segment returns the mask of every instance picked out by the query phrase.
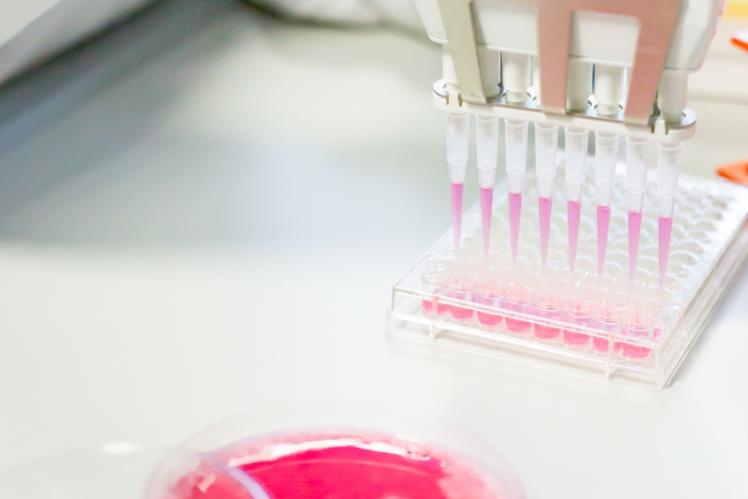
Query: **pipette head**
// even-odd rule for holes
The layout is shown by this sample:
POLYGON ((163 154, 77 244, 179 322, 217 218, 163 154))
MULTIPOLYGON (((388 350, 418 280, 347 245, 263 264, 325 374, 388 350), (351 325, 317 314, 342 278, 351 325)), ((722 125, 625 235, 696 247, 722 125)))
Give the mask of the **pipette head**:
POLYGON ((624 69, 621 67, 600 64, 595 66, 595 95, 597 102, 597 110, 600 115, 614 115, 618 114, 623 96, 623 79, 624 69))
POLYGON ((686 106, 688 71, 679 70, 665 69, 661 77, 658 95, 658 106, 662 115, 667 123, 677 123, 681 121, 683 111, 686 106))
POLYGON ((527 90, 531 84, 531 58, 529 55, 507 52, 503 52, 502 57, 503 78, 502 82, 505 90, 505 96, 508 102, 523 103, 527 98, 527 90))

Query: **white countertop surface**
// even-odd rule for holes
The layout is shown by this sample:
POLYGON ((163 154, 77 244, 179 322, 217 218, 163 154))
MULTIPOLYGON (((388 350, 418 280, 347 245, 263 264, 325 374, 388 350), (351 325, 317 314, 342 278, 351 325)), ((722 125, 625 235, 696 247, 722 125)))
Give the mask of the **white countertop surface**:
MULTIPOLYGON (((287 25, 254 14, 231 0, 164 2, 118 30, 2 90, 0 98, 0 470, 116 441, 170 447, 225 416, 273 404, 313 400, 364 400, 407 405, 462 426, 497 448, 518 472, 531 498, 748 498, 748 277, 743 276, 724 302, 669 389, 654 394, 555 374, 498 360, 414 356, 388 343, 383 326, 391 286, 449 224, 442 119, 430 101, 430 85, 439 67, 439 53, 427 43, 380 30, 334 30, 287 25)), ((709 175, 718 162, 747 158, 748 105, 696 99, 692 104, 700 114, 699 130, 685 150, 685 171, 709 175)), ((475 179, 470 177, 468 202, 474 200, 475 179)))

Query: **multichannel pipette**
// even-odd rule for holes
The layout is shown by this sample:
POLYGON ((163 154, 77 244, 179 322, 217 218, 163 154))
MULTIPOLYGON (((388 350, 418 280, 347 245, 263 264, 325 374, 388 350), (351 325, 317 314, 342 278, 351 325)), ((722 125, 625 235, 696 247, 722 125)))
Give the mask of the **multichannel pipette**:
POLYGON ((437 108, 448 114, 475 116, 477 165, 481 196, 480 226, 476 208, 465 218, 463 247, 453 252, 443 237, 393 289, 390 329, 404 334, 448 344, 589 373, 596 372, 608 378, 660 387, 666 384, 701 330, 724 287, 709 285, 709 279, 733 277, 746 246, 743 227, 748 201, 731 186, 704 179, 684 179, 678 193, 679 156, 683 143, 694 134, 696 117, 686 106, 687 75, 700 67, 718 17, 721 0, 519 0, 505 1, 453 0, 414 0, 431 39, 443 46, 445 76, 430 89, 437 108), (493 142, 498 124, 502 125, 506 175, 493 186, 493 142), (528 131, 532 123, 535 165, 527 165, 528 131), (555 176, 557 139, 564 144, 560 163, 565 171, 555 176), (657 169, 649 169, 650 157, 657 151, 657 169), (675 200, 684 195, 690 201, 675 208, 675 200), (533 199, 523 207, 523 193, 533 199), (566 204, 566 220, 558 216, 566 204), (587 162, 594 169, 586 176, 587 162), (558 235, 568 232, 568 242, 558 235))
POLYGON ((594 180, 598 274, 605 274, 612 191, 615 181, 621 135, 626 139, 627 172, 625 181, 629 226, 629 276, 635 277, 645 200, 647 144, 658 145, 657 190, 659 238, 660 284, 665 282, 678 172, 678 154, 681 144, 694 134, 695 115, 685 108, 687 76, 700 66, 719 13, 720 0, 661 0, 654 11, 649 0, 615 2, 608 0, 536 0, 502 5, 488 2, 435 0, 415 0, 430 38, 444 46, 444 79, 433 86, 435 103, 449 115, 448 145, 455 219, 455 241, 459 241, 459 217, 467 147, 466 114, 478 116, 476 135, 483 214, 484 248, 487 254, 493 193, 493 140, 499 119, 504 121, 510 251, 514 260, 518 257, 523 185, 526 168, 528 123, 534 122, 541 259, 548 262, 548 223, 552 209, 557 129, 563 125, 565 136, 565 192, 567 201, 569 268, 575 268, 588 133, 595 132, 594 180))

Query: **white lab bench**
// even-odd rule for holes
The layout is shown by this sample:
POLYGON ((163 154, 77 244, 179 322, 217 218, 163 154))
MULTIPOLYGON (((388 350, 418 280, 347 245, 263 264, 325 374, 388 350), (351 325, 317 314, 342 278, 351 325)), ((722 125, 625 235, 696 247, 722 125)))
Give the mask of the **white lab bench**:
MULTIPOLYGON (((439 52, 427 43, 382 30, 333 30, 283 24, 248 11, 235 1, 163 2, 116 31, 2 90, 0 101, 0 471, 117 441, 160 447, 176 444, 205 426, 232 414, 274 404, 316 400, 367 400, 408 406, 461 426, 497 448, 518 472, 531 498, 748 498, 748 275, 740 278, 670 387, 660 392, 643 392, 480 357, 408 352, 387 340, 383 324, 391 286, 449 224, 442 118, 431 104, 430 89, 439 67, 439 52)), ((710 175, 716 163, 747 158, 748 105, 695 100, 700 129, 685 150, 685 170, 710 175)), ((468 193, 477 190, 471 176, 468 193)))

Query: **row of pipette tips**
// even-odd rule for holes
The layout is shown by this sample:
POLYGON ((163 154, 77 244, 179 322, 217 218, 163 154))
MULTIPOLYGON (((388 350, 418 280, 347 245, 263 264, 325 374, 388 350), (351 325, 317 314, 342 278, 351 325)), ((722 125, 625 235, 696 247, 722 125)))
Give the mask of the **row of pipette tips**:
MULTIPOLYGON (((518 252, 523 189, 527 160, 528 121, 505 119, 506 182, 509 220, 509 236, 512 259, 516 260, 518 252)), ((595 185, 598 271, 601 276, 604 272, 611 212, 611 193, 615 178, 619 136, 611 133, 595 132, 595 185)), ((541 261, 547 263, 553 190, 556 174, 558 139, 558 125, 546 123, 535 123, 535 165, 537 182, 541 261)), ((629 273, 632 281, 636 273, 644 194, 647 181, 647 160, 650 141, 639 137, 627 137, 625 190, 628 211, 629 273)), ((584 181, 589 131, 583 128, 565 127, 565 179, 567 211, 569 266, 572 271, 575 267, 581 205, 581 192, 584 181)), ((499 117, 476 115, 475 125, 476 161, 478 172, 484 255, 489 253, 491 222, 498 153, 499 117)), ((678 144, 660 143, 658 147, 658 171, 657 196, 659 203, 659 283, 663 285, 669 252, 673 206, 677 181, 678 144)), ((463 192, 469 145, 469 113, 448 113, 447 150, 452 196, 453 230, 455 245, 460 245, 463 192)))

